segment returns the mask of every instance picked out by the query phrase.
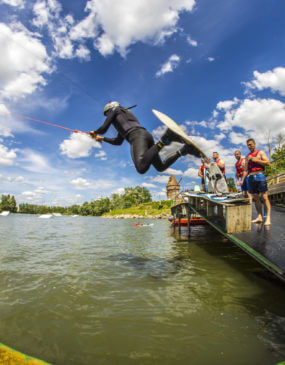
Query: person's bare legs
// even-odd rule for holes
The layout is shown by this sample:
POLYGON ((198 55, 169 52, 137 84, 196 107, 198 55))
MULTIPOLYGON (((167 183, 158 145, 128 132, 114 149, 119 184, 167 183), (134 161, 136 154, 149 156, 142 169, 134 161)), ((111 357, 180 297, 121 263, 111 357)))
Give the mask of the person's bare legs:
POLYGON ((266 209, 266 219, 264 224, 265 226, 269 226, 271 223, 271 216, 270 218, 271 210, 271 205, 268 197, 268 193, 266 191, 265 193, 261 193, 261 200, 262 200, 264 205, 266 209))
POLYGON ((252 203, 252 199, 253 201, 252 194, 250 194, 247 190, 247 195, 249 199, 250 203, 251 205, 252 203))
POLYGON ((252 223, 259 223, 263 222, 262 209, 262 205, 261 200, 259 194, 253 194, 253 199, 255 203, 256 211, 257 209, 258 217, 254 220, 252 220, 252 223))

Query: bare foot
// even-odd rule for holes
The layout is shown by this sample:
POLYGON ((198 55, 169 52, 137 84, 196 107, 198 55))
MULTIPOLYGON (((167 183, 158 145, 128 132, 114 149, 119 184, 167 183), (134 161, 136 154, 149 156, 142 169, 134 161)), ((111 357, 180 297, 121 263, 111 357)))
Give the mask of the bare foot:
POLYGON ((272 224, 271 223, 270 219, 266 219, 265 224, 264 222, 264 226, 268 226, 272 224))
POLYGON ((252 223, 262 223, 263 221, 263 219, 258 217, 259 218, 257 218, 254 220, 252 220, 252 223))

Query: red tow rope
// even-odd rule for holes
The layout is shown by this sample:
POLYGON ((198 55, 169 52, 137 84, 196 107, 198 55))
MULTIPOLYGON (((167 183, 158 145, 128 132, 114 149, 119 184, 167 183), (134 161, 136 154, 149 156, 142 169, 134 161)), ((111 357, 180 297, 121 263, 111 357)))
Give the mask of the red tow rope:
POLYGON ((14 116, 25 119, 32 120, 32 121, 48 125, 59 128, 63 129, 76 133, 89 134, 89 132, 87 131, 82 131, 76 130, 66 127, 58 125, 43 121, 26 116, 21 115, 16 113, 4 112, 0 112, 0 114, 7 114, 13 116, 14 116))

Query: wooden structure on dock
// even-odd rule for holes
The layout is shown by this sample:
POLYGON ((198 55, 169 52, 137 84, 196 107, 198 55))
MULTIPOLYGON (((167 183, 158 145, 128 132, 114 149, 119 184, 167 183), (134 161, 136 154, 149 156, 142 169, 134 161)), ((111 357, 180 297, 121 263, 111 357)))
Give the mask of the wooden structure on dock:
POLYGON ((222 198, 222 199, 211 197, 211 194, 181 193, 183 203, 175 204, 171 208, 173 216, 188 216, 189 212, 186 212, 189 210, 196 213, 206 215, 208 219, 219 225, 227 233, 231 233, 247 231, 251 230, 251 217, 252 211, 249 199, 241 198, 231 198, 233 199, 222 198))
POLYGON ((272 203, 278 203, 285 204, 285 173, 284 173, 271 177, 267 179, 268 187, 268 195, 271 202, 272 203))
MULTIPOLYGON (((192 214, 199 215, 207 221, 212 227, 250 255, 269 270, 275 274, 278 278, 285 282, 285 228, 284 224, 285 212, 273 206, 271 214, 272 225, 267 227, 262 224, 251 224, 252 209, 254 209, 247 199, 224 200, 214 200, 205 194, 181 193, 180 202, 174 202, 171 208, 172 214, 174 218, 179 220, 183 217, 191 218, 192 214)), ((188 236, 191 236, 191 227, 188 223, 187 230, 188 236)), ((178 223, 178 233, 181 234, 181 225, 178 223)))

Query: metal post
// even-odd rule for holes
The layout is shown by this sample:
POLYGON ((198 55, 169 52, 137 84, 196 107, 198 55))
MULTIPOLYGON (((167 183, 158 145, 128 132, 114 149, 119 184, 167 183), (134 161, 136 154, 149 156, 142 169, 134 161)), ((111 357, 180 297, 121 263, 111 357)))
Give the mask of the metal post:
POLYGON ((181 233, 181 214, 179 214, 178 217, 178 232, 180 236, 181 233))

